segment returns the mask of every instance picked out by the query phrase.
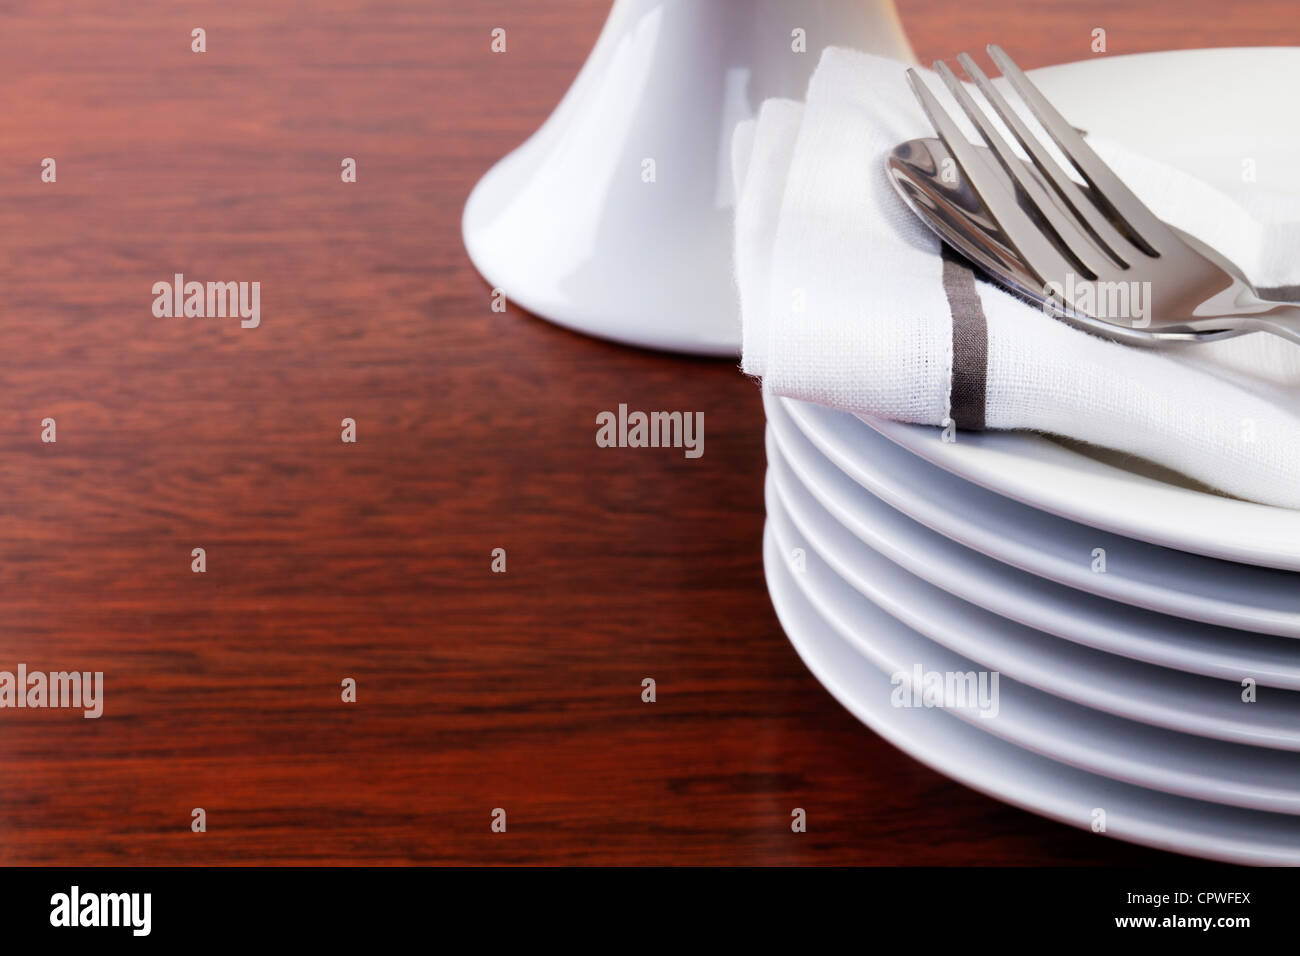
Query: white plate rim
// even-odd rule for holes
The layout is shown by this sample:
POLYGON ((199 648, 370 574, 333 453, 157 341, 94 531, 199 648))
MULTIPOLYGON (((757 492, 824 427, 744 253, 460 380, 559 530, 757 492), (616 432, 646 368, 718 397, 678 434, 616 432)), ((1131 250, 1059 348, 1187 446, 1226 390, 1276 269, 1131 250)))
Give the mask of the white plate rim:
POLYGON ((1038 510, 1111 533, 1173 549, 1234 562, 1289 571, 1300 571, 1300 512, 1184 489, 1091 459, 1041 435, 1029 432, 959 433, 957 442, 942 442, 939 428, 889 421, 859 414, 858 419, 911 453, 974 484, 1038 510), (1008 450, 991 447, 996 442, 1019 452, 1012 467, 1000 464, 1008 450), (1149 521, 1149 515, 1173 513, 1178 519, 1170 524, 1149 521), (1071 455, 1088 473, 1051 459, 1071 455), (1111 506, 1118 500, 1129 505, 1121 512, 1111 506), (1224 528, 1232 529, 1230 538, 1222 535, 1224 528))

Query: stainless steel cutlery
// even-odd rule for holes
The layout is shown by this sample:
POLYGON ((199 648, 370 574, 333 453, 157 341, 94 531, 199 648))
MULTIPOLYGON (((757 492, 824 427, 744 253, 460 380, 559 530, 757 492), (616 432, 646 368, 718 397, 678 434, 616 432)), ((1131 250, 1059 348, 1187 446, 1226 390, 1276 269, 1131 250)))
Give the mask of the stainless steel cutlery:
POLYGON ((940 61, 934 67, 986 146, 973 143, 915 70, 907 71, 912 88, 935 128, 939 140, 913 140, 898 147, 887 161, 893 182, 909 205, 943 240, 980 265, 992 278, 1043 304, 1051 314, 1091 332, 1135 344, 1207 340, 1263 330, 1300 342, 1300 305, 1264 299, 1232 263, 1204 243, 1160 220, 1120 179, 998 45, 989 46, 990 56, 1072 169, 1061 164, 969 55, 957 59, 991 109, 987 112, 952 71, 940 61))

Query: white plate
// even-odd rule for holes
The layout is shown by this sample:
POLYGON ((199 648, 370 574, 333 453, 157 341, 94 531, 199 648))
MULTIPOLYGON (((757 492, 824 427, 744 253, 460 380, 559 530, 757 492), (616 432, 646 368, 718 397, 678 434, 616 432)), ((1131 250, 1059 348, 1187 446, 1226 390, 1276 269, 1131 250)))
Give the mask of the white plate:
POLYGON ((1225 189, 1241 188, 1242 158, 1255 158, 1258 185, 1271 191, 1297 193, 1295 170, 1300 159, 1300 115, 1294 108, 1294 91, 1300 88, 1300 50, 1294 46, 1171 51, 1115 57, 1110 55, 1034 70, 1031 77, 1057 108, 1077 126, 1225 189))
POLYGON ((863 596, 839 576, 781 512, 780 502, 769 484, 769 527, 783 555, 803 548, 802 571, 791 576, 805 598, 827 623, 884 674, 897 676, 900 687, 910 687, 913 668, 941 674, 999 674, 995 708, 981 713, 978 707, 951 707, 948 712, 985 732, 1049 758, 1083 770, 1147 788, 1215 803, 1289 814, 1300 814, 1300 760, 1294 754, 1214 741, 1136 723, 1051 696, 927 640, 863 596))
POLYGON ((1000 561, 1069 586, 1113 600, 1175 616, 1263 633, 1300 637, 1300 575, 1194 555, 1105 532, 1018 503, 944 471, 890 443, 849 413, 765 395, 769 419, 773 416, 772 406, 778 402, 798 428, 839 468, 881 500, 941 534, 1000 561), (1107 571, 1093 571, 1094 552, 1103 548, 1107 571))
POLYGON ((775 610, 790 641, 815 677, 851 712, 890 743, 940 773, 1002 801, 1079 828, 1092 828, 1096 810, 1105 811, 1105 836, 1161 849, 1233 863, 1261 865, 1300 865, 1300 828, 1293 817, 1211 804, 1147 790, 1068 767, 993 737, 947 714, 922 708, 908 709, 890 707, 890 680, 837 635, 799 593, 770 533, 765 535, 765 569, 775 610))
POLYGON ((1237 682, 1246 674, 1264 686, 1300 689, 1300 642, 1190 622, 1104 600, 1022 572, 966 548, 927 529, 884 504, 825 459, 789 419, 778 402, 769 408, 769 425, 789 467, 822 508, 868 546, 930 584, 1001 617, 1091 648, 1165 667, 1237 682))
MULTIPOLYGON (((970 605, 917 578, 862 543, 820 507, 790 471, 774 444, 769 443, 769 500, 769 515, 780 541, 798 535, 839 578, 873 606, 875 620, 881 610, 911 630, 976 663, 1044 693, 1100 712, 1178 732, 1242 745, 1300 751, 1300 694, 1290 691, 1264 690, 1253 704, 1243 703, 1241 683, 1215 680, 1141 663, 1058 640, 970 605)), ((1289 756, 1284 758, 1300 773, 1300 756, 1289 756)))
POLYGON ((1098 529, 1161 546, 1247 564, 1300 571, 1300 512, 1257 504, 1187 489, 1105 463, 1031 432, 959 432, 957 442, 941 442, 939 429, 863 417, 862 421, 907 450, 972 483, 1036 508, 1098 529))
MULTIPOLYGON (((1241 188, 1242 158, 1254 158, 1260 188, 1296 194, 1295 170, 1300 169, 1300 113, 1291 101, 1300 85, 1300 49, 1280 47, 1173 52, 1104 58, 1034 71, 1034 79, 1058 108, 1078 126, 1223 188, 1241 188)), ((1247 563, 1300 571, 1300 511, 1271 507, 1187 489, 1098 460, 1039 435, 1025 432, 959 433, 957 443, 943 443, 936 428, 864 419, 896 443, 965 479, 1035 507, 1099 529, 1177 549, 1247 563)))

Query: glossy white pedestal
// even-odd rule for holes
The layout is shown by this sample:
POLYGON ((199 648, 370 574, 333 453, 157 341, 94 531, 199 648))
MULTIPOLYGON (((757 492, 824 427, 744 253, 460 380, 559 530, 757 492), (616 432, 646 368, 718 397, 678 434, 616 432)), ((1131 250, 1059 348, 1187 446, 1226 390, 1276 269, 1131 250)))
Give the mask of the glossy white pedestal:
POLYGON ((624 343, 691 353, 734 355, 739 351, 739 320, 731 266, 732 219, 731 134, 769 96, 801 99, 824 46, 847 46, 911 61, 912 56, 888 0, 617 0, 592 54, 556 110, 536 133, 484 175, 468 199, 462 222, 466 249, 481 274, 511 302, 563 326, 624 343))

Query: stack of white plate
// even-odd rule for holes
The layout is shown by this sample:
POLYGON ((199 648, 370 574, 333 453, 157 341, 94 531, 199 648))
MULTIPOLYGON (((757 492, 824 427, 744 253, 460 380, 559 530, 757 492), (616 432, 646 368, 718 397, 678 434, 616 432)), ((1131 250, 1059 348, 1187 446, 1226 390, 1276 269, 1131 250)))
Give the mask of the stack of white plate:
MULTIPOLYGON (((1110 462, 1034 434, 962 432, 946 443, 939 430, 859 418, 769 395, 766 564, 771 597, 789 638, 817 678, 869 727, 937 771, 1014 805, 1107 836, 1221 861, 1300 865, 1300 513, 1225 498, 1127 462, 1110 462), (986 678, 984 701, 924 696, 927 679, 963 689, 962 676, 986 678)), ((1181 168, 1227 190, 1239 190, 1247 172, 1268 190, 1294 192, 1293 171, 1300 167, 1300 115, 1281 104, 1300 81, 1300 49, 1196 51, 1107 58, 1035 71, 1035 79, 1074 124, 1181 168)))
POLYGON ((768 396, 766 569, 780 622, 809 668, 848 709, 899 748, 956 780, 1016 805, 1108 836, 1214 859, 1262 864, 1300 864, 1300 575, 1300 514, 1216 496, 1097 460, 1036 435, 1004 433, 961 434, 950 444, 937 429, 860 419, 821 407, 768 396), (960 676, 984 677, 985 698, 925 697, 924 681, 960 676))

